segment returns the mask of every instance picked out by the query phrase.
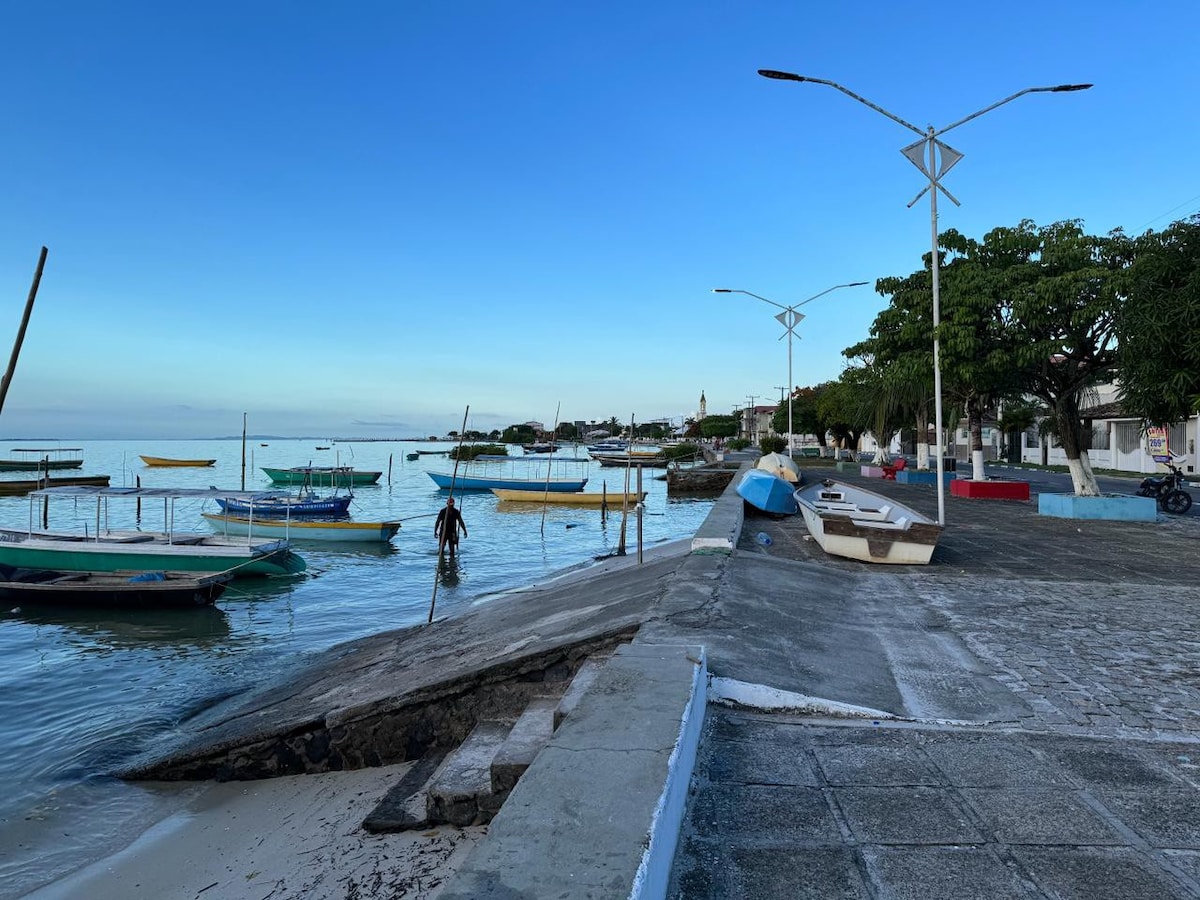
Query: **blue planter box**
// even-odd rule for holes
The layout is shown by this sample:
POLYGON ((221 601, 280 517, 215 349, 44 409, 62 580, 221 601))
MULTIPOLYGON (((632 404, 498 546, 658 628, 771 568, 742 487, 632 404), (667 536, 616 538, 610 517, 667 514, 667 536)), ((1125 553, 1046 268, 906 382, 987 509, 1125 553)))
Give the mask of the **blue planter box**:
MULTIPOLYGON (((896 481, 900 483, 937 485, 937 475, 936 470, 918 470, 905 468, 896 472, 896 481)), ((948 485, 955 477, 955 472, 943 472, 943 483, 948 485)))
POLYGON ((1073 494, 1053 493, 1039 493, 1038 498, 1038 514, 1056 517, 1088 520, 1155 521, 1157 517, 1157 503, 1153 498, 1141 497, 1131 495, 1111 494, 1098 497, 1081 497, 1073 494))

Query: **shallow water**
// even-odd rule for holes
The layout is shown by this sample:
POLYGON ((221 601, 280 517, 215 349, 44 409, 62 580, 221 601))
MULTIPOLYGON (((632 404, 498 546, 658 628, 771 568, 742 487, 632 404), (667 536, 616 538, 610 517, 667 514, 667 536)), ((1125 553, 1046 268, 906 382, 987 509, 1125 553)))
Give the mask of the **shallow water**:
MULTIPOLYGON (((122 834, 151 815, 160 799, 154 790, 115 782, 105 774, 148 747, 213 700, 264 682, 333 644, 425 621, 436 584, 437 615, 453 615, 481 595, 516 587, 616 550, 621 522, 619 512, 602 524, 599 510, 559 507, 542 508, 500 503, 490 494, 464 493, 458 501, 469 531, 455 564, 438 575, 432 518, 445 501, 425 470, 451 471, 454 463, 443 455, 405 461, 408 452, 453 446, 391 442, 336 443, 319 452, 314 441, 287 440, 246 447, 245 485, 249 490, 270 488, 261 466, 348 465, 384 472, 377 486, 355 488, 351 511, 355 520, 403 520, 403 527, 387 548, 351 550, 329 545, 297 545, 309 568, 303 577, 235 580, 214 608, 188 611, 112 613, 25 609, 0 611, 0 760, 0 896, 18 896, 120 841, 122 834)), ((83 442, 84 474, 110 474, 113 485, 241 488, 243 442, 83 442), (218 459, 212 468, 146 468, 137 455, 218 459)), ((644 470, 642 489, 649 492, 642 529, 646 544, 692 535, 707 514, 711 501, 669 501, 657 471, 644 470)), ((589 462, 548 461, 543 455, 524 461, 473 464, 473 468, 517 478, 527 470, 565 477, 588 476, 587 490, 623 490, 625 473, 589 462)), ((50 528, 94 527, 97 512, 93 501, 55 500, 48 511, 50 528)), ((0 497, 0 525, 24 528, 43 511, 26 498, 0 497)), ((174 528, 208 531, 200 513, 215 507, 189 500, 175 504, 174 528)), ((112 500, 105 515, 112 528, 139 525, 133 502, 112 500)), ((161 528, 165 510, 148 502, 141 511, 141 528, 161 528)), ((0 443, 0 458, 32 442, 0 443)), ((629 519, 626 544, 632 554, 637 526, 629 519)))

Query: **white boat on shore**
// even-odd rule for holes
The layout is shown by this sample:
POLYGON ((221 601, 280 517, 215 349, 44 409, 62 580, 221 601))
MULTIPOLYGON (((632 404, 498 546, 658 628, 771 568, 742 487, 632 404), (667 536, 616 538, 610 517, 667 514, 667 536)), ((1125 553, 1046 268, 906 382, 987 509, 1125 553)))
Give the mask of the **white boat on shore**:
POLYGON ((827 479, 798 489, 793 495, 810 533, 826 553, 871 563, 914 565, 928 564, 943 527, 911 508, 874 492, 827 479))

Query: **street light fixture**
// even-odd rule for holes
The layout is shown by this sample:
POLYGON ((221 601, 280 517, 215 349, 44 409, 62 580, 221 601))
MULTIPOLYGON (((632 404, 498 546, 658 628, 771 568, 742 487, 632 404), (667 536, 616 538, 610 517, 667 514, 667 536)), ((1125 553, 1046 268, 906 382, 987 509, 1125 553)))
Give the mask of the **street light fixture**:
POLYGON ((785 327, 788 340, 788 424, 787 447, 790 458, 792 451, 793 430, 792 407, 792 397, 794 390, 794 382, 792 376, 792 341, 795 326, 804 318, 796 309, 834 290, 841 288, 865 285, 869 283, 864 281, 838 285, 831 287, 796 304, 786 306, 748 291, 737 289, 711 289, 715 293, 740 293, 763 301, 782 310, 775 318, 785 327))
POLYGON ((761 69, 757 72, 765 78, 829 85, 921 136, 920 139, 900 150, 930 181, 908 204, 910 208, 928 191, 930 195, 932 244, 931 264, 934 368, 937 494, 938 504, 938 525, 945 525, 944 478, 944 459, 939 330, 940 319, 937 191, 941 190, 956 206, 962 205, 939 181, 964 155, 936 139, 942 134, 1026 94, 1040 92, 1071 92, 1089 89, 1093 84, 1068 84, 1024 89, 939 129, 929 126, 923 130, 835 82, 776 70, 761 69))

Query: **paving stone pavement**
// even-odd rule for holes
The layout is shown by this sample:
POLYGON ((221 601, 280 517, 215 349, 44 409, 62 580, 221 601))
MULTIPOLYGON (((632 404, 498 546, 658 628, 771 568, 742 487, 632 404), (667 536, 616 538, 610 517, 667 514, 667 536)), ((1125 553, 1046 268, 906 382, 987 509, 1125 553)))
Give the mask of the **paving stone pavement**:
POLYGON ((1101 740, 1058 735, 818 721, 710 707, 669 894, 671 900, 786 898, 909 898, 916 900, 1051 898, 1058 900, 1157 900, 1200 897, 1200 747, 1190 744, 1101 740))
MULTIPOLYGON (((1082 522, 1038 516, 1034 503, 969 501, 946 496, 948 526, 928 567, 881 567, 827 557, 807 535, 801 517, 778 520, 748 513, 733 564, 760 555, 864 575, 856 589, 887 591, 897 617, 917 622, 919 613, 954 635, 1026 709, 1016 720, 965 725, 861 720, 835 721, 709 706, 670 890, 672 900, 707 898, 956 898, 1053 898, 1057 900, 1200 898, 1200 553, 1200 518, 1161 519, 1154 523, 1082 522)), ((934 488, 817 472, 889 495, 932 516, 937 511, 934 488)), ((797 636, 805 635, 806 622, 795 622, 797 636)))

